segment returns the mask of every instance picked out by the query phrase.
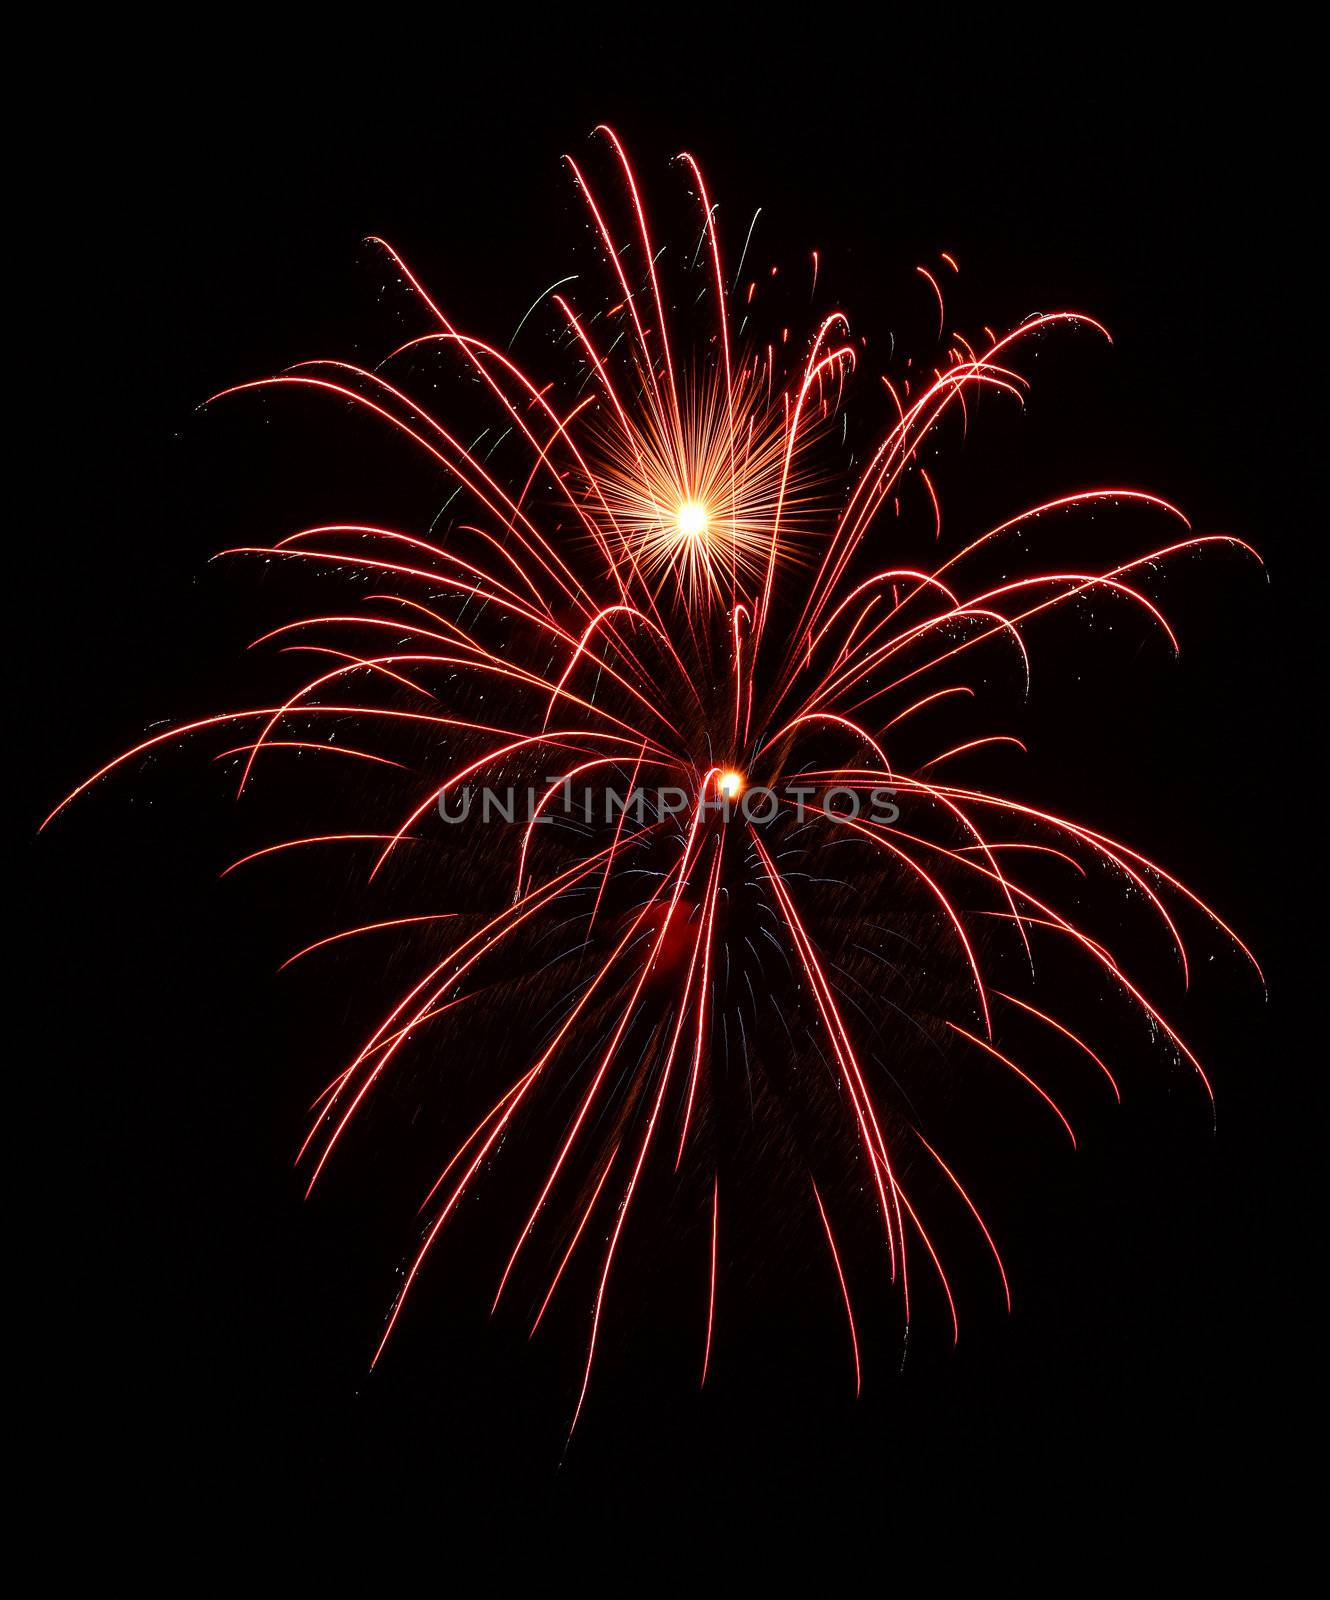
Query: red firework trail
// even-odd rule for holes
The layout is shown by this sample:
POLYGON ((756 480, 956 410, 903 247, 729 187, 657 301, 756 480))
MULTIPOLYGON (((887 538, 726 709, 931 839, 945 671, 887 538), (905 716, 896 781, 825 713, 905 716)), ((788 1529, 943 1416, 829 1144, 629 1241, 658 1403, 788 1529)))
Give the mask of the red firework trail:
POLYGON ((1029 686, 1028 624, 1080 600, 1133 611, 1177 652, 1174 630, 1143 586, 1165 561, 1239 539, 1193 534, 1183 512, 1155 494, 1115 485, 1056 494, 945 550, 941 493, 920 459, 950 418, 968 428, 984 395, 1023 401, 1022 357, 1039 335, 1102 325, 1070 310, 1044 313, 974 343, 945 331, 952 256, 918 269, 944 337, 936 366, 885 386, 895 414, 857 469, 836 469, 834 435, 859 354, 841 310, 822 316, 806 341, 748 333, 761 275, 729 274, 712 201, 693 157, 678 158, 698 208, 687 315, 670 299, 638 184, 616 134, 600 127, 619 200, 602 204, 578 164, 568 162, 609 277, 609 306, 577 306, 563 278, 525 316, 545 307, 572 374, 565 388, 525 374, 505 349, 459 331, 389 244, 373 241, 422 314, 425 328, 375 367, 318 359, 224 393, 295 391, 357 411, 396 438, 468 508, 436 535, 356 522, 301 528, 273 545, 226 552, 288 563, 355 584, 350 605, 294 619, 255 642, 321 658, 318 673, 264 704, 170 727, 106 764, 55 809, 122 764, 195 733, 221 733, 244 790, 281 751, 332 753, 365 772, 352 831, 278 840, 242 861, 308 847, 366 849, 367 876, 392 875, 408 844, 445 862, 450 903, 325 934, 289 959, 384 930, 426 952, 418 972, 319 1096, 299 1159, 312 1190, 363 1109, 412 1060, 477 1064, 454 1029, 511 1011, 478 1103, 422 1204, 423 1231, 373 1358, 381 1357, 442 1234, 520 1124, 523 1147, 545 1147, 536 1173, 515 1163, 521 1217, 493 1301, 527 1275, 536 1331, 573 1265, 585 1263, 591 1301, 574 1427, 586 1396, 611 1290, 651 1191, 693 1196, 700 1253, 699 1368, 705 1382, 723 1332, 731 1100, 781 1120, 807 1169, 790 1182, 828 1248, 860 1383, 853 1259, 844 1251, 846 1190, 864 1193, 881 1235, 881 1266, 910 1309, 916 1259, 938 1281, 958 1332, 955 1295, 912 1191, 918 1173, 977 1230, 1009 1307, 1008 1275, 978 1203, 922 1130, 863 1001, 880 1001, 900 1033, 923 1031, 965 1070, 997 1073, 1075 1143, 1072 1123, 1038 1075, 1014 1059, 1022 1031, 1119 1086, 1095 1046, 1055 1015, 1041 971, 1119 996, 1210 1089, 1201 1064, 1118 954, 1068 903, 1114 887, 1156 921, 1188 983, 1180 916, 1199 914, 1255 960, 1210 907, 1159 865, 1086 824, 939 775, 978 748, 1021 741, 963 721, 1006 674, 1029 686), (1062 558, 1046 572, 969 576, 1044 531, 1065 546, 1089 513, 1112 505, 1181 529, 1108 566, 1062 558), (495 445, 464 444, 418 395, 441 361, 463 376, 526 462, 501 474, 495 445), (445 828, 433 814, 475 784, 531 787, 525 825, 445 828), (573 783, 676 791, 682 805, 581 813, 566 804, 573 783), (916 516, 927 563, 892 556, 916 516), (874 792, 894 795, 890 818, 859 805, 874 792), (869 947, 888 920, 895 961, 869 947))

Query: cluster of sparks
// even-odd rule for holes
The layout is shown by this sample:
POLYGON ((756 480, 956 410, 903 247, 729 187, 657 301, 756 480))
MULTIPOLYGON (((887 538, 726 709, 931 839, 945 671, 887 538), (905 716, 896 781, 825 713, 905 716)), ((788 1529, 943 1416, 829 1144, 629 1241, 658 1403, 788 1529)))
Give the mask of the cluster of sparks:
MULTIPOLYGON (((547 1264, 532 1297, 538 1326, 572 1262, 591 1258, 587 1335, 573 1426, 586 1398, 611 1287, 652 1173, 690 1184, 705 1220, 706 1292, 698 1320, 702 1381, 712 1361, 727 1194, 706 1124, 734 1082, 772 1071, 773 1050, 750 1041, 766 1011, 819 1062, 881 1237, 881 1266, 909 1307, 921 1261, 958 1326, 955 1295, 915 1187, 927 1167, 980 1234, 1010 1306, 1006 1269, 979 1206, 866 1051, 841 937, 823 932, 818 852, 833 844, 855 851, 858 874, 913 910, 954 972, 934 1033, 1003 1073, 1075 1142, 1069 1117, 1005 1038, 1015 1020, 1118 1086, 1102 1056, 1040 997, 1036 956, 1043 945, 1064 945, 1102 987, 1117 991, 1210 1091, 1201 1063, 1110 944, 1060 908, 1048 872, 1118 886, 1148 906, 1187 976, 1181 912, 1207 919, 1249 954, 1218 916, 1161 866, 1089 825, 947 778, 949 763, 1005 736, 982 732, 902 763, 892 749, 979 696, 966 667, 1003 651, 1028 683, 1027 625, 1077 599, 1133 609, 1176 650, 1177 638, 1143 582, 1166 559, 1235 538, 1194 535, 1181 511, 1154 494, 1117 485, 1065 493, 1013 514, 944 555, 938 493, 921 457, 942 422, 989 393, 1023 399, 1022 351, 1059 325, 1105 330, 1081 313, 1048 312, 972 343, 954 334, 935 371, 884 387, 894 411, 882 438, 843 482, 816 464, 861 353, 841 311, 824 316, 790 364, 791 342, 742 346, 729 312, 745 285, 727 276, 715 211, 693 157, 679 158, 697 203, 705 335, 679 342, 639 186, 617 136, 602 127, 621 203, 604 206, 578 165, 568 162, 611 276, 610 306, 590 314, 561 292, 545 299, 582 384, 570 397, 521 369, 505 349, 459 331, 389 245, 376 240, 430 325, 375 368, 322 359, 229 391, 293 389, 351 406, 401 440, 469 506, 442 534, 355 523, 305 528, 251 554, 360 581, 356 605, 294 620, 264 638, 320 658, 317 672, 270 703, 174 726, 136 745, 82 784, 186 735, 246 730, 234 756, 244 791, 259 761, 314 750, 367 765, 395 805, 403 762, 392 738, 428 739, 432 771, 406 773, 411 803, 355 832, 275 842, 256 856, 300 846, 364 850, 374 879, 412 842, 460 849, 435 812, 469 783, 537 783, 536 818, 468 837, 492 865, 498 900, 371 922, 320 939, 297 954, 384 930, 430 943, 420 970, 318 1097, 300 1158, 311 1190, 377 1091, 445 1029, 489 1006, 504 976, 545 958, 552 928, 568 947, 529 1055, 498 1061, 485 1109, 450 1151, 422 1206, 423 1229, 373 1358, 379 1360, 451 1218, 506 1154, 510 1131, 548 1146, 497 1282, 496 1307, 542 1243, 547 1264), (1103 570, 1057 567, 976 586, 965 579, 977 553, 1114 503, 1174 529, 1143 552, 1103 570), (396 375, 431 355, 457 363, 528 456, 524 475, 506 482, 396 375), (680 786, 686 810, 548 829, 564 782, 680 786), (914 566, 880 554, 906 484, 918 484, 937 560, 914 566), (829 799, 890 787, 901 813, 890 825, 829 799), (777 792, 778 815, 759 826, 733 804, 754 784, 777 792), (796 824, 780 786, 795 782, 816 796, 796 824), (1001 976, 1013 955, 1026 984, 1001 976)), ((794 1173, 827 1246, 859 1386, 855 1289, 834 1220, 842 1173, 794 1173)), ((944 328, 946 256, 928 278, 944 328)), ((799 1116, 790 1084, 772 1099, 799 1116)))

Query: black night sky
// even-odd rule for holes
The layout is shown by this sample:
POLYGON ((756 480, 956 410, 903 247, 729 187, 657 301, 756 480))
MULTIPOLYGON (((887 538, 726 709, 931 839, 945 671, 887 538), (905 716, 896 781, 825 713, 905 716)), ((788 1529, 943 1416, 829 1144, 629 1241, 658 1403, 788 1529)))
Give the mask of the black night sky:
POLYGON ((1308 1300, 1318 1252, 1301 1152, 1320 1053, 1297 1042, 1304 980, 1294 904, 1312 891, 1287 790, 1311 784, 1294 613, 1321 539, 1297 369, 1314 358, 1321 312, 1304 219, 1313 188, 1293 39, 1133 43, 1102 17, 1093 51, 935 36, 920 45, 838 16, 825 43, 653 42, 658 17, 624 48, 578 44, 581 22, 514 66, 509 37, 417 38, 401 18, 376 46, 276 59, 258 38, 157 69, 143 41, 107 40, 107 70, 51 68, 34 222, 12 246, 30 274, 20 307, 35 341, 28 418, 55 457, 13 538, 32 562, 9 596, 33 634, 20 659, 24 757, 16 772, 34 972, 18 1003, 39 1025, 10 1070, 37 1084, 37 1120, 13 1131, 39 1147, 40 1270, 13 1319, 36 1348, 42 1493, 144 1559, 161 1537, 243 1544, 255 1528, 286 1524, 335 1549, 353 1509, 440 1548, 469 1543, 482 1523, 552 1517, 584 1553, 609 1523, 653 1560, 692 1539, 819 1552, 850 1528, 889 1573, 893 1548, 990 1551, 997 1571, 1049 1541, 1070 1540, 1086 1566, 1104 1551, 1274 1549, 1300 1514, 1285 1479, 1310 1398, 1308 1300), (380 355, 413 323, 360 241, 386 234, 461 323, 500 342, 583 236, 561 156, 604 119, 622 131, 650 194, 672 204, 671 155, 696 151, 730 236, 762 205, 765 260, 817 249, 870 354, 928 320, 913 264, 945 248, 961 261, 955 321, 998 326, 1054 304, 1082 306, 1113 329, 1113 350, 1074 340, 1041 365, 1029 419, 948 467, 957 519, 1097 479, 1137 483, 1182 503, 1198 528, 1249 538, 1269 565, 1190 561, 1166 585, 1183 659, 1087 638, 1072 673, 1036 676, 1028 786, 1160 859, 1229 917, 1268 965, 1271 999, 1198 927, 1198 975, 1183 1029, 1214 1074, 1218 1126, 1195 1083, 1139 1046, 1121 1111, 1087 1093, 1075 1156, 1012 1109, 1007 1183, 993 1198, 1017 1305, 1008 1320, 970 1264, 960 1347, 932 1311, 900 1342, 865 1340, 865 1394, 851 1402, 835 1286, 814 1271, 756 1291, 702 1396, 694 1385, 695 1285, 660 1288, 642 1321, 620 1316, 587 1419, 562 1453, 578 1351, 565 1331, 536 1346, 437 1270, 398 1345, 371 1379, 366 1368, 412 1227, 416 1172, 395 1175, 390 1125, 369 1160, 306 1205, 290 1166, 308 1102, 347 1038, 352 964, 279 980, 278 961, 337 918, 314 874, 216 875, 261 832, 203 751, 121 777, 32 840, 49 805, 151 723, 237 704, 260 678, 242 650, 276 606, 251 575, 207 565, 214 551, 350 505, 373 512, 381 460, 295 406, 256 420, 195 409, 212 391, 311 355, 380 355))

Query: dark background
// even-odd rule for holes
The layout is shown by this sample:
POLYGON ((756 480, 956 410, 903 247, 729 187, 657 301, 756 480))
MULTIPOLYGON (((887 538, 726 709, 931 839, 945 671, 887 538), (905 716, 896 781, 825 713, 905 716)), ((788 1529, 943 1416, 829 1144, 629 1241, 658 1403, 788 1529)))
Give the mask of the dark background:
POLYGON ((463 325, 505 340, 520 313, 562 269, 583 225, 558 159, 603 118, 624 133, 652 196, 675 204, 667 157, 686 146, 702 159, 732 255, 754 206, 764 206, 764 255, 821 248, 825 271, 873 351, 929 326, 913 264, 947 248, 962 262, 953 321, 969 328, 1073 303, 1109 323, 1117 344, 1042 356, 1030 417, 971 459, 950 465, 958 522, 1096 479, 1135 482, 1181 501, 1201 531, 1235 531, 1264 552, 1269 576, 1227 557, 1186 565, 1164 588, 1184 658, 1091 635, 1082 680, 1047 679, 1028 726, 1042 791, 1162 859, 1234 921, 1268 966, 1270 1003, 1215 940, 1181 1020, 1217 1082, 1218 1128, 1194 1085, 1141 1052, 1120 1114, 1096 1104, 1079 1155, 1023 1159, 997 1209, 1017 1302, 1007 1322, 972 1284, 960 1348, 924 1316, 902 1368, 898 1344, 867 1347, 864 1399, 850 1403, 835 1292, 820 1281, 745 1353, 724 1345, 706 1395, 691 1393, 691 1310, 623 1334, 572 1451, 562 1450, 578 1350, 567 1338, 535 1353, 436 1273, 399 1344, 371 1381, 365 1368, 410 1230, 386 1129, 377 1166, 303 1206, 290 1166, 306 1102, 349 1023, 342 985, 273 977, 294 942, 337 921, 318 874, 216 878, 260 831, 201 753, 125 778, 92 796, 28 850, 36 887, 21 920, 36 969, 19 1006, 39 1024, 18 1068, 36 1086, 40 1269, 17 1319, 35 1347, 43 1487, 86 1515, 187 1530, 378 1516, 465 1541, 481 1515, 651 1529, 652 1550, 693 1526, 730 1540, 824 1545, 843 1528, 880 1544, 1013 1555, 1067 1536, 1087 1550, 1276 1548, 1302 1517, 1289 1468, 1311 1399, 1303 1145, 1314 1059, 1301 1045, 1298 904, 1310 891, 1288 792, 1309 759, 1292 638, 1319 526, 1306 518, 1310 466, 1298 372, 1318 339, 1304 219, 1313 189, 1294 39, 1142 40, 1131 30, 1063 51, 1012 38, 859 39, 843 18, 834 43, 582 45, 558 33, 516 67, 507 37, 392 41, 275 64, 261 37, 185 43, 168 72, 123 37, 106 40, 106 61, 52 73, 37 150, 23 309, 34 335, 32 421, 54 464, 10 469, 42 475, 11 605, 33 628, 19 665, 25 718, 20 835, 75 782, 158 718, 207 714, 258 680, 239 655, 273 605, 251 579, 205 566, 215 549, 331 512, 382 515, 398 491, 354 438, 288 408, 257 422, 194 411, 212 391, 311 354, 379 354, 420 322, 359 241, 386 233, 463 325))

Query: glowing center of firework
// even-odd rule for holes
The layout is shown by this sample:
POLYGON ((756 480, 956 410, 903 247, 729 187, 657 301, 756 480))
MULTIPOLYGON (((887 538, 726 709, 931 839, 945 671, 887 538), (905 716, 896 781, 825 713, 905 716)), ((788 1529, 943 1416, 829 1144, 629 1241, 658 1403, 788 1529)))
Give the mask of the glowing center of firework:
POLYGON ((742 774, 734 770, 727 770, 719 775, 717 782, 718 789, 723 799, 727 801, 737 800, 744 791, 744 780, 742 774))
POLYGON ((677 511, 675 521, 676 528, 681 538, 691 541, 699 540, 706 535, 709 519, 706 507, 699 503, 690 501, 682 504, 677 511))

